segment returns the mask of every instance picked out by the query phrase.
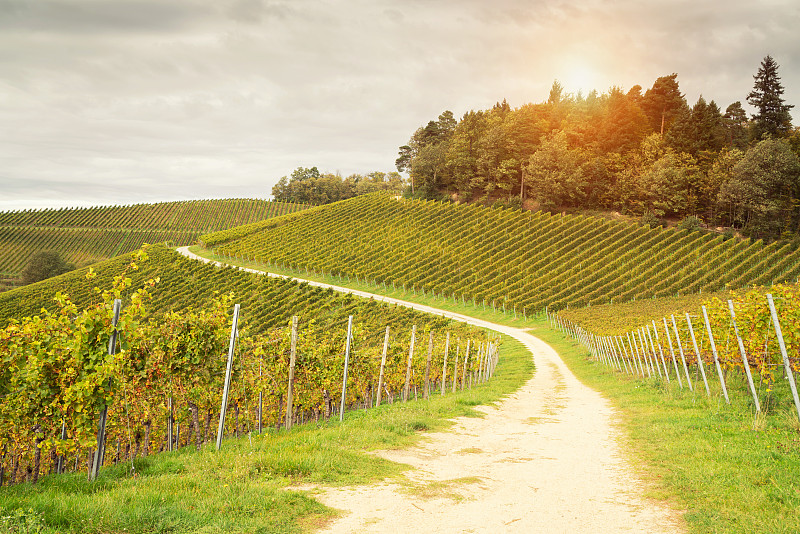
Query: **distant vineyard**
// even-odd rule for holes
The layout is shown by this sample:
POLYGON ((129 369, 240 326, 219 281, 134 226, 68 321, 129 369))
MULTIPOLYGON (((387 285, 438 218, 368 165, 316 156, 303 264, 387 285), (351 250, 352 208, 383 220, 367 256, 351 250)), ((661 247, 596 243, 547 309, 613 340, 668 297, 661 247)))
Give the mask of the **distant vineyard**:
POLYGON ((16 285, 21 271, 35 252, 43 250, 57 250, 67 262, 80 266, 136 250, 144 243, 158 243, 169 242, 176 245, 192 244, 204 232, 230 228, 306 209, 307 205, 249 199, 229 199, 225 200, 205 200, 69 209, 29 210, 0 212, 0 288, 16 285))
POLYGON ((778 243, 732 239, 686 230, 664 229, 589 216, 555 215, 434 202, 400 200, 380 193, 321 207, 283 219, 215 233, 201 237, 201 243, 223 255, 249 258, 267 265, 306 269, 327 274, 343 274, 381 283, 516 310, 560 309, 724 289, 795 280, 800 272, 800 249, 778 243))
POLYGON ((340 406, 368 408, 377 403, 379 383, 384 402, 427 396, 430 391, 471 387, 474 380, 485 379, 491 355, 486 334, 476 328, 412 310, 309 287, 304 284, 220 268, 183 258, 162 246, 149 247, 149 258, 128 255, 99 264, 96 271, 85 270, 0 295, 0 307, 6 314, 19 302, 32 305, 36 298, 50 300, 49 310, 34 318, 3 322, 0 338, 0 484, 38 476, 40 469, 82 469, 93 445, 101 406, 109 404, 106 463, 191 444, 198 446, 214 436, 222 393, 234 301, 241 304, 241 318, 229 403, 231 412, 223 431, 227 435, 309 420, 328 419, 340 406), (112 328, 112 301, 119 296, 124 304, 119 321, 118 356, 107 355, 112 328), (346 398, 341 393, 348 315, 354 318, 346 398), (295 344, 286 326, 292 314, 301 317, 295 344), (383 373, 381 363, 387 325, 390 329, 383 373), (416 358, 411 362, 412 328, 416 334, 416 358), (469 342, 472 346, 471 359, 464 358, 469 342), (292 396, 288 395, 289 376, 293 376, 292 396), (453 351, 445 366, 446 349, 453 351), (296 344, 296 361, 290 354, 296 344))

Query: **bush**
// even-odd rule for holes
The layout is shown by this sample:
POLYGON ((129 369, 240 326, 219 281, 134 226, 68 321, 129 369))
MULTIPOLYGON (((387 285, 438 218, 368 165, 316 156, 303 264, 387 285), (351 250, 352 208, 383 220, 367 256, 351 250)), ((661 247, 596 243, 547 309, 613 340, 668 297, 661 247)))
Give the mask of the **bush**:
POLYGON ((65 262, 57 251, 39 251, 33 255, 22 272, 21 277, 22 283, 26 285, 68 272, 75 269, 74 265, 65 262))
POLYGON ((693 231, 697 231, 703 229, 703 220, 696 216, 692 215, 688 216, 681 220, 677 227, 680 229, 683 229, 693 231))
POLYGON ((644 212, 640 219, 640 223, 647 225, 651 228, 655 228, 663 226, 663 221, 657 216, 652 212, 648 210, 644 212))

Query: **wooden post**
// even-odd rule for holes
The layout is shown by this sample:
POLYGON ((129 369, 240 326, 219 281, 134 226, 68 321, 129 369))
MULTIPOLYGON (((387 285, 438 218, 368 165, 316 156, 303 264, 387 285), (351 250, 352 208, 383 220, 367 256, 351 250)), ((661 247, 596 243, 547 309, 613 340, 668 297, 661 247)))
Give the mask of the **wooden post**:
POLYGON ((739 349, 748 381, 748 384, 752 395, 757 412, 760 412, 760 404, 757 393, 755 389, 749 364, 744 346, 738 329, 732 300, 728 299, 728 303, 729 309, 739 349))
POLYGON ((235 303, 230 340, 226 372, 221 405, 218 429, 216 443, 216 450, 220 449, 222 441, 224 429, 226 412, 230 383, 237 330, 240 305, 235 303))
POLYGON ((730 405, 730 403, 724 378, 714 340, 713 336, 705 305, 701 306, 708 335, 710 344, 714 358, 716 368, 726 403, 730 405))
POLYGON ((697 343, 692 324, 690 316, 688 312, 686 312, 685 315, 690 334, 693 344, 694 349, 697 357, 697 363, 701 373, 704 383, 707 394, 710 398, 710 390, 707 381, 703 363, 697 343))
POLYGON ((352 333, 352 324, 353 316, 350 315, 348 321, 344 368, 340 413, 340 421, 342 423, 346 404, 346 395, 349 359, 351 347, 352 333))
POLYGON ((390 332, 390 326, 387 326, 384 340, 381 360, 379 376, 378 389, 377 394, 376 407, 380 405, 383 386, 384 372, 386 361, 387 356, 390 332))
POLYGON ((428 400, 430 393, 430 368, 432 359, 433 347, 433 343, 434 333, 432 329, 429 334, 429 341, 427 354, 425 374, 424 391, 424 398, 428 400))
POLYGON ((677 325, 674 315, 671 315, 671 318, 673 326, 673 330, 676 338, 676 342, 678 346, 679 352, 682 362, 683 367, 685 372, 686 380, 690 391, 693 391, 693 386, 691 381, 687 363, 685 357, 681 342, 677 325))
POLYGON ((451 333, 447 332, 446 337, 445 349, 443 363, 442 371, 441 388, 441 395, 444 396, 446 388, 446 382, 447 360, 449 351, 450 339, 450 334, 451 333))
POLYGON ((800 399, 799 399, 793 372, 788 357, 782 333, 772 295, 767 293, 767 298, 777 338, 783 359, 786 374, 790 387, 796 409, 800 419, 800 399))
POLYGON ((663 321, 666 335, 671 356, 679 385, 680 389, 683 389, 682 381, 677 362, 672 342, 666 317, 663 317, 663 321))
MULTIPOLYGON (((89 475, 89 480, 92 481, 96 480, 98 473, 103 461, 105 449, 108 405, 104 404, 99 416, 97 437, 95 453, 89 475)), ((118 323, 121 307, 121 299, 115 299, 113 305, 112 332, 109 340, 108 349, 108 354, 113 356, 116 352, 116 348, 118 333, 116 327, 118 323)), ((109 379, 109 390, 111 384, 109 379)))
POLYGON ((409 353, 407 364, 404 389, 403 394, 403 401, 407 403, 408 399, 410 390, 410 385, 412 366, 416 329, 416 325, 412 325, 411 339, 409 353))
POLYGON ((286 403, 285 421, 284 425, 287 430, 291 429, 293 421, 293 395, 294 373, 296 362, 296 351, 298 320, 298 316, 292 316, 292 322, 290 344, 290 357, 288 373, 288 379, 286 403))

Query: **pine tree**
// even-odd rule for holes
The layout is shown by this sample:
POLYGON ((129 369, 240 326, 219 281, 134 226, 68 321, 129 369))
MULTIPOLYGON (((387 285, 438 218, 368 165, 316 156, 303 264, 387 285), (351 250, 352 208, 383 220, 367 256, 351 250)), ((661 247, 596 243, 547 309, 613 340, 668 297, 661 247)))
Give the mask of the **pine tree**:
POLYGON ((771 56, 767 55, 761 63, 757 73, 754 77, 755 82, 754 87, 747 97, 748 103, 759 110, 753 116, 756 139, 761 139, 764 135, 781 136, 787 133, 791 128, 791 117, 789 110, 795 106, 784 104, 783 96, 784 90, 778 75, 778 65, 771 56))

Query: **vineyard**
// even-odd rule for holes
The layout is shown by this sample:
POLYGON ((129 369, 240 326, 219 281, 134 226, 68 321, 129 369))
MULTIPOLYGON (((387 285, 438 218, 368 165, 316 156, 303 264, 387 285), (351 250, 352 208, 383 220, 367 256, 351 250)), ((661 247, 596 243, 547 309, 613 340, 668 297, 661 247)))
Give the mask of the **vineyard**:
MULTIPOLYGON (((673 313, 663 317, 645 322, 634 328, 612 334, 596 332, 565 317, 568 312, 549 315, 552 325, 565 331, 585 345, 596 360, 616 371, 642 379, 653 380, 710 397, 717 396, 730 403, 732 394, 748 400, 748 404, 756 413, 790 407, 800 418, 800 406, 795 377, 800 370, 800 285, 779 285, 768 288, 753 288, 710 299, 694 308, 693 312, 673 313)), ((595 309, 597 315, 609 311, 595 309)))
MULTIPOLYGON (((57 295, 52 306, 35 317, 10 321, 0 333, 0 446, 3 452, 0 475, 7 483, 37 479, 40 472, 85 469, 91 461, 99 413, 109 406, 105 459, 113 463, 191 444, 197 447, 215 436, 224 383, 228 350, 234 351, 228 406, 231 410, 221 435, 233 435, 343 415, 342 408, 369 408, 381 402, 393 402, 469 388, 489 375, 496 353, 485 333, 475 328, 411 310, 311 288, 304 284, 215 267, 180 257, 163 246, 154 247, 61 277, 68 280, 35 284, 37 292, 57 295), (235 344, 231 343, 232 303, 239 303, 235 344), (113 305, 119 297, 125 303, 115 327, 113 305), (341 390, 346 352, 349 362, 346 394, 341 390), (118 342, 109 342, 115 330, 119 332, 118 342)), ((3 294, 5 310, 13 308, 14 295, 29 289, 25 288, 3 294)))
POLYGON ((658 228, 583 215, 556 215, 435 202, 402 200, 378 193, 324 206, 306 212, 202 236, 201 243, 222 256, 252 260, 268 266, 309 270, 320 274, 345 275, 393 287, 439 295, 500 309, 526 312, 550 310, 715 291, 796 280, 800 271, 800 251, 788 244, 732 239, 700 232, 658 228))
POLYGON ((69 209, 29 210, 0 212, 0 288, 17 285, 20 273, 35 252, 43 250, 57 250, 66 261, 81 266, 137 250, 145 243, 161 243, 168 242, 178 245, 192 244, 204 232, 230 228, 306 209, 306 205, 247 199, 230 199, 226 200, 206 200, 69 209))

